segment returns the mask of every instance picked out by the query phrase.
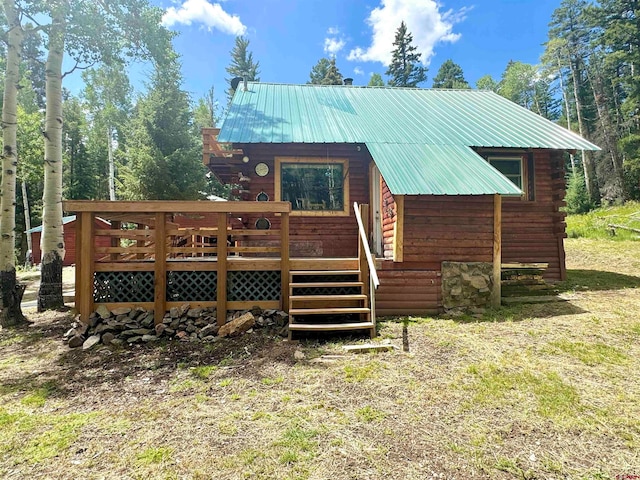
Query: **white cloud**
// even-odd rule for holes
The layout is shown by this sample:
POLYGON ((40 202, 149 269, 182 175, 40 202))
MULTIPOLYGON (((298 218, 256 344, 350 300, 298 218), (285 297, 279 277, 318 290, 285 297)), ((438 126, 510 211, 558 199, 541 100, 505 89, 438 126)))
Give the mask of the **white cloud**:
POLYGON ((354 70, 354 74, 357 75, 363 75, 366 73, 359 67, 355 67, 354 70))
POLYGON ((434 48, 437 43, 444 42, 454 43, 460 38, 460 34, 452 32, 454 25, 464 20, 470 8, 463 8, 457 11, 449 10, 444 12, 440 11, 440 4, 435 0, 381 0, 381 5, 372 10, 366 21, 372 29, 372 37, 371 44, 368 48, 357 47, 351 50, 347 59, 354 61, 376 61, 388 66, 391 60, 395 33, 403 20, 406 24, 408 30, 413 36, 413 43, 422 55, 421 59, 424 64, 428 65, 434 53, 434 48))
POLYGON ((327 34, 330 35, 338 35, 340 32, 338 28, 336 27, 329 27, 327 30, 327 34))
POLYGON ((339 51, 343 49, 346 43, 343 39, 333 38, 325 38, 324 45, 324 52, 330 55, 335 56, 339 51))
POLYGON ((232 15, 224 11, 219 3, 211 3, 207 0, 186 0, 178 7, 168 7, 162 18, 162 24, 167 27, 171 27, 175 24, 191 25, 193 23, 200 23, 206 26, 210 30, 215 29, 227 34, 236 35, 242 35, 246 33, 246 27, 241 21, 239 15, 232 15))

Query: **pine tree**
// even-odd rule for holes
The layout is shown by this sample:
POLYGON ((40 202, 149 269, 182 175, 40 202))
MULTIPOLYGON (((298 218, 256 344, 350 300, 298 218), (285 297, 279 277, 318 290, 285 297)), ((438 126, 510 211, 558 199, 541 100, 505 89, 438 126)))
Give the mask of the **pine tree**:
POLYGON ((131 134, 127 150, 127 156, 130 162, 123 177, 125 183, 123 193, 129 199, 163 200, 191 200, 201 198, 200 192, 204 189, 206 172, 201 160, 201 146, 193 126, 189 95, 181 88, 182 80, 178 59, 174 52, 167 52, 165 61, 156 62, 148 94, 137 103, 130 129, 131 134))
MULTIPOLYGON (((259 82, 259 62, 254 62, 253 57, 253 53, 248 50, 250 41, 242 36, 236 37, 234 46, 230 53, 231 57, 231 63, 225 68, 230 77, 226 79, 229 84, 234 77, 244 77, 248 81, 252 81, 259 82)), ((229 101, 231 100, 235 91, 230 86, 227 92, 229 101)))
POLYGON ((421 54, 416 52, 417 48, 412 44, 413 40, 412 34, 407 31, 406 25, 403 21, 397 31, 394 43, 395 48, 392 53, 392 60, 385 74, 391 77, 388 84, 395 87, 417 87, 417 85, 426 81, 427 77, 427 68, 420 64, 420 60, 421 54))
POLYGON ((329 66, 324 78, 322 79, 321 84, 326 85, 343 85, 343 77, 336 65, 336 61, 333 57, 329 62, 329 66))
POLYGON ((369 81, 368 86, 384 86, 384 83, 382 78, 380 74, 376 73, 375 73, 373 74, 372 74, 369 81))
POLYGON ((309 84, 322 84, 322 83, 328 72, 330 65, 329 59, 325 58, 321 58, 317 63, 312 69, 310 73, 310 77, 309 84))
POLYGON ((464 75, 461 67, 450 59, 442 64, 437 74, 433 80, 433 88, 454 89, 470 89, 468 82, 464 79, 464 75))

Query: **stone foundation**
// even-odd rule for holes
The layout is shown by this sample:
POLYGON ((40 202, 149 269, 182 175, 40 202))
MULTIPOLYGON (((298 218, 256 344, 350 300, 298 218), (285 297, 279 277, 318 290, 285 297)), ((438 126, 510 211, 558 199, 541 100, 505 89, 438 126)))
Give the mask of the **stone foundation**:
POLYGON ((493 288, 493 264, 484 262, 442 262, 442 294, 443 306, 446 311, 457 309, 461 310, 477 308, 483 308, 491 306, 491 295, 493 288))

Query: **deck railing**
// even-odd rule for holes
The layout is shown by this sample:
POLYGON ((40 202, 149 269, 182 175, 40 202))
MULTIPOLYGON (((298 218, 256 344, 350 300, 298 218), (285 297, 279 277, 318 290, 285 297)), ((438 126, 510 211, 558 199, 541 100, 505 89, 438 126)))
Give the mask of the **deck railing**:
POLYGON ((289 202, 163 202, 159 201, 121 202, 68 201, 64 203, 65 211, 77 213, 76 241, 76 304, 82 320, 86 322, 98 303, 110 308, 120 306, 136 306, 154 310, 156 324, 161 322, 167 310, 185 303, 200 307, 216 307, 218 325, 225 324, 227 310, 250 308, 255 305, 265 308, 281 308, 288 311, 288 284, 290 264, 289 245, 289 215, 291 207, 289 202), (243 214, 259 214, 270 221, 263 224, 277 226, 273 229, 257 229, 243 223, 243 214), (110 222, 111 229, 96 229, 94 221, 97 216, 110 222), (250 239, 269 240, 261 247, 250 239))
POLYGON ((369 247, 368 236, 368 224, 363 224, 363 218, 369 218, 369 205, 364 204, 359 206, 355 201, 353 205, 359 232, 358 253, 361 276, 365 279, 369 279, 365 283, 365 292, 369 298, 372 322, 375 321, 375 291, 380 284, 372 255, 369 247))

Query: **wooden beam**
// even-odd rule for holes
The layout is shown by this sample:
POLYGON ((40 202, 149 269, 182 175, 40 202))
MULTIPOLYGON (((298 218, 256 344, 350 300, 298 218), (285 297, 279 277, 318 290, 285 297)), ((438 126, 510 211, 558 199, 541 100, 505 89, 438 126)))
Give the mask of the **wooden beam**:
POLYGON ((494 308, 501 306, 501 293, 502 241, 501 235, 502 221, 502 197, 498 194, 494 194, 494 209, 493 216, 494 220, 493 225, 493 277, 494 283, 491 298, 491 303, 494 308))
POLYGON ((94 251, 93 239, 94 215, 90 212, 83 212, 77 217, 80 234, 76 239, 80 242, 76 246, 77 250, 76 281, 75 286, 76 306, 80 314, 80 320, 86 324, 93 309, 93 273, 94 251))
POLYGON ((155 231, 156 235, 155 248, 154 291, 154 319, 156 325, 162 323, 166 309, 166 264, 167 260, 166 255, 166 213, 156 213, 156 225, 155 231))
POLYGON ((281 219, 281 225, 280 230, 281 234, 280 239, 281 244, 280 249, 281 260, 280 264, 281 276, 281 307, 283 311, 288 312, 289 310, 289 284, 290 262, 289 228, 289 213, 283 213, 281 219))
MULTIPOLYGON (((217 251, 217 323, 219 327, 226 323, 227 305, 227 213, 218 213, 217 251)), ((246 202, 237 202, 241 204, 246 202)), ((268 203, 266 202, 258 202, 261 203, 268 203)))
MULTIPOLYGON (((358 245, 358 249, 359 269, 361 277, 359 280, 363 282, 362 293, 369 297, 370 291, 370 286, 369 279, 370 273, 365 251, 361 238, 359 238, 358 245)), ((363 220, 363 226, 366 238, 369 239, 368 217, 369 219, 369 205, 362 204, 359 205, 360 215, 363 220)))
POLYGON ((398 195, 394 197, 396 205, 396 216, 394 225, 393 254, 393 258, 394 262, 403 262, 404 252, 404 205, 405 195, 398 195))
POLYGON ((291 212, 291 204, 287 202, 252 202, 248 201, 238 202, 185 201, 105 201, 73 200, 63 202, 64 210, 70 212, 80 212, 129 213, 178 213, 286 213, 291 212))

